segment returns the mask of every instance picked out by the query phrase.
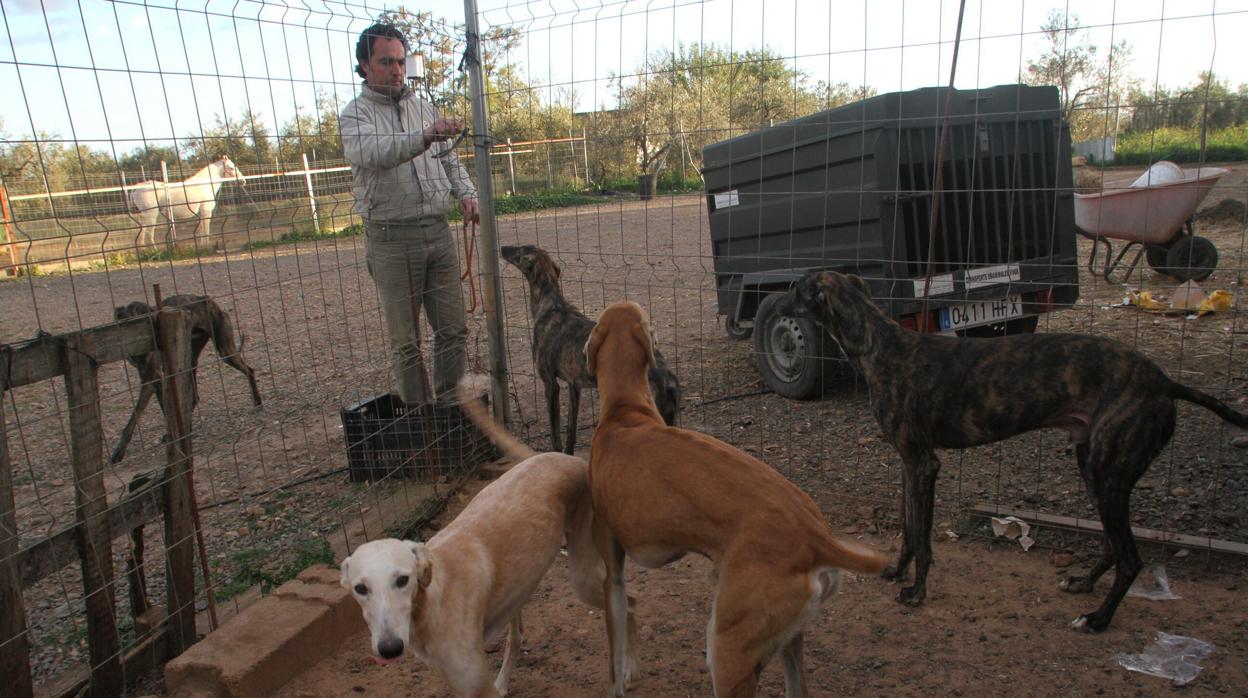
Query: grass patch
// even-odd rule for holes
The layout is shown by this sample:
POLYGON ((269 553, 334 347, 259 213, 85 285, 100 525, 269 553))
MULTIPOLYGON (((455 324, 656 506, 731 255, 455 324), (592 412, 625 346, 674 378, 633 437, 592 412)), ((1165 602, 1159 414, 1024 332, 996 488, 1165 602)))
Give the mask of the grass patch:
MULTIPOLYGON (((1200 129, 1160 128, 1153 130, 1119 135, 1115 149, 1115 165, 1149 165, 1160 160, 1167 160, 1178 163, 1189 163, 1200 162, 1200 129)), ((1248 160, 1248 125, 1241 125, 1207 133, 1204 162, 1219 162, 1248 160)))
POLYGON ((224 601, 240 594, 255 585, 260 584, 262 594, 267 594, 273 589, 294 578, 303 570, 315 564, 331 564, 335 561, 332 549, 327 539, 318 538, 304 541, 297 545, 292 558, 275 567, 274 560, 280 558, 273 549, 253 548, 236 552, 230 558, 236 570, 229 582, 216 588, 215 595, 218 601, 224 601))
POLYGON ((318 232, 313 228, 307 227, 283 234, 274 240, 266 240, 250 241, 242 246, 242 251, 251 251, 269 248, 280 245, 304 242, 328 240, 343 238, 355 237, 363 234, 363 224, 358 223, 335 230, 323 230, 318 232))

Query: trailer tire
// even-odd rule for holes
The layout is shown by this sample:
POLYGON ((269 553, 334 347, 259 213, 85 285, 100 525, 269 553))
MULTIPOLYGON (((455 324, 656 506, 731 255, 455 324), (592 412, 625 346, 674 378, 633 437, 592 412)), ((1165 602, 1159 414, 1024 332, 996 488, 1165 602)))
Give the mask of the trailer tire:
POLYGON ((725 317, 725 331, 729 338, 740 341, 745 340, 750 338, 753 332, 753 327, 745 327, 731 317, 725 317))
POLYGON ((1215 244, 1207 238, 1191 235, 1176 240, 1170 248, 1167 257, 1165 273, 1180 281, 1194 280, 1201 281, 1209 277, 1218 266, 1218 253, 1215 244))
POLYGON ((760 304, 754 320, 755 360, 758 370, 767 386, 778 394, 791 399, 807 399, 819 396, 822 392, 828 348, 839 353, 839 349, 816 323, 807 319, 782 316, 775 310, 782 294, 772 293, 766 296, 760 304))

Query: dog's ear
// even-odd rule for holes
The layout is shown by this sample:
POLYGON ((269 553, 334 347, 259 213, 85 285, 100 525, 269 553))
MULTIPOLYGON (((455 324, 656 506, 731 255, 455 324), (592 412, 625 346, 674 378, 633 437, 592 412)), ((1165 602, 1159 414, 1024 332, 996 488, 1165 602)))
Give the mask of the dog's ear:
POLYGON ((349 569, 350 556, 349 556, 340 563, 340 585, 344 588, 350 588, 349 569))
POLYGON ((654 345, 651 334, 643 323, 637 323, 632 326, 631 330, 631 334, 635 340, 644 348, 647 358, 647 369, 651 370, 656 368, 656 361, 654 355, 654 345))
POLYGON ((416 572, 418 587, 423 589, 428 586, 431 580, 432 572, 432 562, 423 544, 417 541, 409 540, 405 542, 410 550, 416 558, 417 562, 416 567, 416 572))
POLYGON ((600 330, 601 323, 596 323, 591 331, 589 338, 585 344, 586 363, 588 375, 592 377, 596 375, 596 357, 604 339, 600 330))

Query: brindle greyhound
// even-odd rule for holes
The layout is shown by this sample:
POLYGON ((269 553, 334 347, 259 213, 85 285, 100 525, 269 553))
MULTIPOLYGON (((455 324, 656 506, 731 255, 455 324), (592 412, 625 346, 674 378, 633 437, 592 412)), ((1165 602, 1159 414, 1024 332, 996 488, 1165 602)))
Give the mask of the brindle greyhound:
MULTIPOLYGON (((580 395, 583 389, 595 387, 595 379, 587 373, 583 348, 594 323, 564 298, 559 284, 560 270, 547 252, 533 245, 501 247, 501 256, 524 274, 530 286, 531 297, 530 306, 533 329, 532 351, 537 371, 544 385, 552 433, 553 450, 570 454, 574 451, 580 395), (559 379, 568 385, 569 396, 567 438, 562 448, 559 427, 559 379)), ((680 386, 677 378, 656 347, 655 351, 656 365, 649 371, 648 380, 660 413, 668 425, 676 425, 680 400, 680 386)))
MULTIPOLYGON (((254 371, 242 358, 241 354, 245 336, 235 345, 234 328, 228 314, 209 297, 183 294, 164 298, 165 307, 179 307, 191 314, 192 377, 193 405, 197 404, 198 398, 196 383, 198 358, 210 339, 218 354, 226 364, 241 372, 249 381, 254 406, 260 406, 262 401, 254 371)), ((146 354, 131 356, 126 360, 138 371, 141 386, 137 403, 111 455, 111 463, 117 463, 123 458, 140 416, 153 395, 164 410, 160 391, 161 367, 159 354, 154 351, 146 354)), ((114 319, 120 320, 153 314, 156 309, 140 300, 114 309, 114 319)))
POLYGON ((1156 364, 1138 352, 1108 339, 1075 334, 1035 334, 986 339, 931 335, 903 330, 875 306, 866 283, 859 277, 832 272, 810 272, 776 306, 781 315, 814 319, 838 341, 843 351, 865 378, 876 418, 889 442, 899 451, 903 461, 903 543, 897 563, 884 572, 886 579, 901 580, 912 558, 915 562, 915 584, 900 591, 899 600, 912 606, 922 603, 931 555, 930 534, 939 461, 934 449, 983 445, 1040 428, 1052 427, 1066 430, 1075 446, 1079 471, 1104 527, 1103 556, 1086 576, 1065 578, 1060 587, 1069 592, 1090 592, 1101 575, 1113 565, 1116 571, 1112 589, 1098 610, 1079 616, 1071 626, 1087 632, 1104 631, 1142 565, 1130 525, 1129 500, 1132 488, 1174 434, 1176 398, 1201 405, 1238 427, 1248 426, 1248 418, 1212 396, 1170 380, 1156 364))

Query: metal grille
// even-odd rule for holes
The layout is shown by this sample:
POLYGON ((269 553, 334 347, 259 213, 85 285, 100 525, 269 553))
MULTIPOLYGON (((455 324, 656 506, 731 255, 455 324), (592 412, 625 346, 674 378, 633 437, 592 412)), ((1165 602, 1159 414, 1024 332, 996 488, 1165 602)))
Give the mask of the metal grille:
MULTIPOLYGON (((939 274, 973 266, 1032 260, 1053 255, 1057 199, 1056 164, 1060 156, 1053 121, 1019 121, 1015 122, 950 125, 943 168, 941 202, 936 231, 932 273, 939 274)), ((929 252, 931 200, 935 174, 933 163, 939 138, 939 127, 899 129, 898 204, 903 227, 906 274, 912 278, 924 276, 929 252)))

